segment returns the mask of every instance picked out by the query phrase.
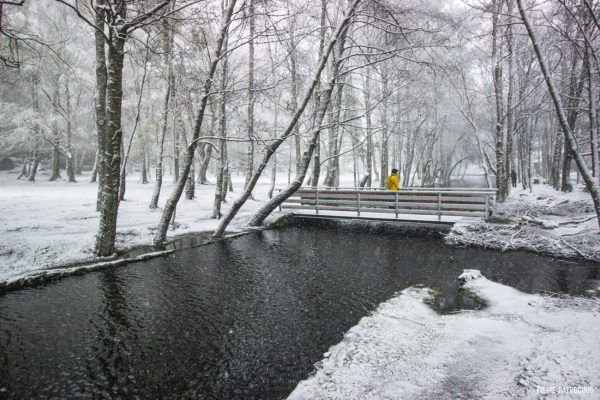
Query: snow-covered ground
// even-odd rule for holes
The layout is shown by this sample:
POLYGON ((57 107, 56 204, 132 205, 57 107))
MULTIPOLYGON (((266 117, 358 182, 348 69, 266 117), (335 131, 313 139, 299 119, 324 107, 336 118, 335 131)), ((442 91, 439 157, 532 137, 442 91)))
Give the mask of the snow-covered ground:
MULTIPOLYGON (((94 259, 92 252, 98 225, 98 214, 95 209, 96 205, 97 185, 89 182, 89 176, 79 176, 77 184, 61 181, 49 182, 47 174, 39 173, 35 183, 16 179, 16 169, 9 173, 0 171, 0 282, 13 280, 38 270, 74 262, 94 259)), ((150 210, 148 206, 153 191, 153 182, 143 185, 137 182, 136 177, 127 180, 126 201, 122 202, 119 209, 117 239, 117 246, 123 249, 138 245, 150 244, 164 204, 173 187, 172 181, 168 176, 163 184, 158 210, 150 210)), ((168 231, 170 236, 194 232, 211 231, 216 228, 218 221, 211 218, 215 185, 196 185, 196 199, 190 200, 181 199, 176 212, 177 229, 168 231)), ((249 200, 229 227, 228 231, 236 231, 244 227, 248 218, 267 198, 269 182, 261 180, 254 193, 256 200, 249 200)), ((223 204, 222 211, 227 210, 232 202, 238 196, 244 177, 233 177, 235 193, 227 194, 227 203, 223 204)))
POLYGON ((496 206, 493 220, 486 222, 479 219, 464 219, 454 225, 453 229, 446 239, 450 244, 471 245, 506 250, 525 249, 555 256, 570 257, 581 257, 600 262, 600 231, 590 194, 583 192, 581 185, 576 187, 573 193, 562 193, 546 185, 535 185, 532 193, 519 189, 513 189, 509 198, 503 203, 496 206))
POLYGON ((430 296, 428 289, 410 287, 382 305, 370 316, 364 318, 346 333, 343 340, 326 353, 315 375, 300 383, 288 399, 506 399, 525 398, 600 399, 600 347, 597 340, 600 327, 600 299, 554 298, 526 294, 482 278, 467 281, 463 286, 489 303, 486 309, 439 315, 423 302, 430 296))

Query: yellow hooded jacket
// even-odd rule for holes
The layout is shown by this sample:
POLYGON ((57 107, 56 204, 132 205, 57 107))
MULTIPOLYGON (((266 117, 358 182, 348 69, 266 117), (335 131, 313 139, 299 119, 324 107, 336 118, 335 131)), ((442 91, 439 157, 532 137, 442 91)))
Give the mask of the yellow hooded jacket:
POLYGON ((399 183, 398 178, 396 173, 392 173, 386 180, 386 189, 389 190, 398 190, 399 188, 399 183))

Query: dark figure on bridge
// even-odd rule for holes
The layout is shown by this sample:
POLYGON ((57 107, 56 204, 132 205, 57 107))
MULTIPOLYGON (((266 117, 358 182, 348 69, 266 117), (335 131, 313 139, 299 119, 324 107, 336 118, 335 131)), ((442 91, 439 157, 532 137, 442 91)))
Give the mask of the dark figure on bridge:
POLYGON ((517 187, 517 174, 513 169, 511 172, 510 178, 511 176, 512 187, 515 188, 517 187))
POLYGON ((393 170, 392 168, 391 174, 386 180, 386 189, 389 190, 394 190, 394 191, 399 189, 398 172, 398 170, 394 168, 393 170))

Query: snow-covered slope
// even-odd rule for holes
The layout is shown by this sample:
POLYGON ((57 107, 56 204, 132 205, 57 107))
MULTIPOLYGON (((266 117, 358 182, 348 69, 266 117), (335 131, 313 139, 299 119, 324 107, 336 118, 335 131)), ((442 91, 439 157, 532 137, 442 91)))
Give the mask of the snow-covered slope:
POLYGON ((600 348, 597 344, 600 327, 600 303, 598 299, 565 298, 561 299, 526 294, 471 274, 464 286, 486 300, 489 306, 484 310, 462 312, 450 315, 439 315, 424 303, 429 294, 427 289, 409 288, 382 305, 370 316, 364 318, 346 333, 344 340, 329 350, 314 376, 300 383, 289 397, 290 400, 307 399, 489 399, 541 398, 600 398, 600 348))

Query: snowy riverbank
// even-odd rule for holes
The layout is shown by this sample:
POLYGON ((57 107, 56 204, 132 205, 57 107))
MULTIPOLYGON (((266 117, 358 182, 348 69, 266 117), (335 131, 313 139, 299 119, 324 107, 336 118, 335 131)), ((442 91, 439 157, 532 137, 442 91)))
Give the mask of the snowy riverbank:
POLYGON ((456 399, 571 398, 597 398, 600 388, 600 348, 597 344, 597 333, 600 329, 600 301, 596 299, 546 297, 526 294, 483 278, 466 282, 465 287, 486 301, 488 305, 485 309, 445 315, 438 314, 423 302, 430 296, 428 289, 409 288, 382 305, 370 316, 364 318, 346 333, 343 340, 327 352, 315 375, 299 384, 288 399, 427 399, 450 398, 456 399))
POLYGON ((448 243, 459 245, 468 245, 505 250, 515 250, 522 249, 560 257, 581 257, 600 262, 600 232, 590 195, 582 191, 582 186, 576 186, 573 193, 564 193, 557 191, 546 185, 534 185, 533 193, 520 189, 512 191, 511 195, 504 203, 496 205, 493 218, 488 222, 477 219, 464 219, 456 224, 446 239, 448 243))
MULTIPOLYGON (((92 251, 98 224, 98 214, 95 210, 97 185, 89 182, 89 176, 79 176, 77 184, 63 181, 49 182, 47 175, 39 174, 35 183, 17 180, 14 171, 12 173, 0 172, 0 282, 10 281, 38 270, 80 261, 88 261, 94 259, 92 251)), ((158 210, 149 210, 148 205, 153 191, 153 183, 142 185, 133 176, 127 183, 126 200, 120 204, 117 234, 117 246, 121 249, 150 244, 164 204, 173 187, 170 178, 164 181, 158 210)), ((181 199, 177 209, 176 219, 177 229, 169 231, 169 236, 215 230, 218 221, 211 218, 215 185, 196 185, 196 199, 190 200, 181 199)), ((247 220, 267 198, 268 184, 267 179, 256 187, 254 201, 249 199, 227 231, 238 231, 245 227, 247 220)), ((229 193, 222 209, 227 210, 243 183, 243 177, 234 177, 234 188, 238 188, 237 193, 229 193)))

